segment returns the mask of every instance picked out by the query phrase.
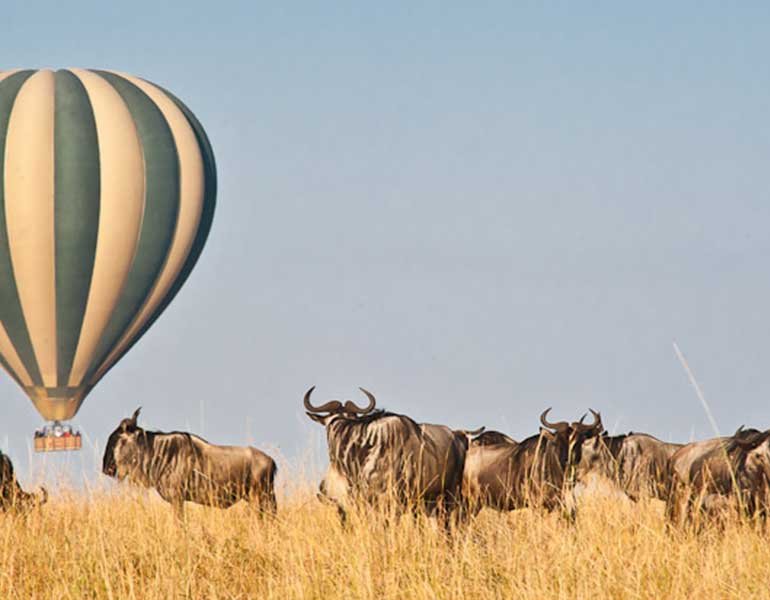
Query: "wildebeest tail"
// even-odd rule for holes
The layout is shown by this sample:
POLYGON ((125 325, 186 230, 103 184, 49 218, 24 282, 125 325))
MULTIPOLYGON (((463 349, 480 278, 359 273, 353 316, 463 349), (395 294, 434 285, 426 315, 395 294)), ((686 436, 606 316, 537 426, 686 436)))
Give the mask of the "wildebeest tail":
POLYGON ((277 502, 275 492, 275 478, 278 468, 276 463, 271 457, 270 460, 265 477, 266 491, 265 489, 267 503, 266 510, 272 514, 277 513, 277 502))

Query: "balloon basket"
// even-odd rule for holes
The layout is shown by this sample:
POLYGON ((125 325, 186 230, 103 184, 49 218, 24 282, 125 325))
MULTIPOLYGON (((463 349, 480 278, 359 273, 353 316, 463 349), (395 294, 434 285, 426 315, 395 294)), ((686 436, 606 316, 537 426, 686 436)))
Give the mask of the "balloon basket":
POLYGON ((82 449, 82 438, 80 433, 75 431, 69 426, 56 423, 52 426, 48 426, 35 432, 34 439, 34 448, 36 452, 73 451, 82 449))

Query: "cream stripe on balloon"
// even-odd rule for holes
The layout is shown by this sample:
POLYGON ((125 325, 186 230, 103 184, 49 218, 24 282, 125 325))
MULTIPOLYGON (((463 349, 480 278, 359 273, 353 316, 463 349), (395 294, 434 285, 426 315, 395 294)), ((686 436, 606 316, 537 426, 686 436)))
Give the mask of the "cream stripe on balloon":
POLYGON ((57 385, 57 361, 54 217, 54 172, 53 149, 54 127, 54 73, 45 69, 34 74, 23 84, 15 100, 8 124, 5 154, 5 208, 10 254, 20 302, 44 386, 57 385))
POLYGON ((100 205, 97 241, 92 279, 78 345, 69 379, 69 386, 79 386, 92 360, 99 341, 118 301, 135 255, 144 209, 145 196, 143 156, 140 141, 131 114, 117 91, 102 78, 86 70, 71 69, 83 84, 91 102, 97 133, 100 164, 100 205))
POLYGON ((5 359, 12 370, 16 375, 21 383, 26 386, 33 386, 32 380, 17 353, 12 343, 2 322, 0 322, 0 353, 5 359))
POLYGON ((180 196, 179 213, 172 243, 164 266, 146 302, 127 330, 94 377, 94 381, 98 380, 122 352, 146 322, 164 298, 181 270, 193 244, 199 225, 203 204, 205 187, 203 159, 197 139, 185 116, 172 100, 156 87, 140 79, 120 73, 115 73, 137 86, 157 105, 170 127, 179 158, 180 196))

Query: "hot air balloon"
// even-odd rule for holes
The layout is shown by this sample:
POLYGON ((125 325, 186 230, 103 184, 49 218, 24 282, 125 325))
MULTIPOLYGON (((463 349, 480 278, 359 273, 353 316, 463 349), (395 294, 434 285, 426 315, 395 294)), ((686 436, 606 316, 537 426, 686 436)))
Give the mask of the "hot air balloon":
POLYGON ((0 364, 24 391, 42 416, 54 424, 36 433, 35 446, 39 450, 79 448, 80 436, 61 421, 72 419, 91 390, 152 325, 177 294, 199 258, 210 229, 215 206, 216 176, 214 156, 206 134, 192 112, 170 92, 143 79, 112 71, 71 69, 0 71, 0 364))

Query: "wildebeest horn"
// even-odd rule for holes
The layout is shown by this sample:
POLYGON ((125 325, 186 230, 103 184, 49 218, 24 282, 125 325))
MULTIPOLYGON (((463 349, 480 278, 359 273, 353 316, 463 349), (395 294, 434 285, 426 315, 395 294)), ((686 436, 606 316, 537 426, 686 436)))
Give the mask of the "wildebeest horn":
POLYGON ((312 386, 306 393, 303 400, 304 406, 308 411, 317 413, 322 412, 333 412, 339 410, 341 407, 341 402, 334 400, 330 401, 318 407, 313 406, 310 402, 310 397, 316 386, 312 386))
POLYGON ((583 422, 588 413, 584 413, 580 418, 578 421, 572 423, 572 428, 578 431, 582 431, 586 429, 586 427, 583 422))
POLYGON ((734 446, 737 446, 745 450, 752 450, 766 441, 770 436, 770 430, 765 430, 767 431, 757 433, 745 438, 738 437, 734 437, 731 441, 734 446))
POLYGON ((546 427, 552 429, 556 431, 561 431, 569 427, 569 423, 562 421, 563 422, 552 423, 548 422, 546 418, 547 414, 551 411, 551 406, 541 414, 540 419, 541 424, 546 427))
POLYGON ((48 500, 49 495, 48 494, 47 490, 44 486, 40 486, 40 493, 38 499, 38 505, 41 506, 45 504, 48 500))
POLYGON ((140 405, 134 412, 130 420, 135 427, 137 423, 137 419, 140 413, 142 407, 140 405))
POLYGON ((347 401, 345 404, 345 412, 352 413, 367 414, 371 412, 375 408, 376 404, 376 400, 373 394, 363 388, 359 387, 360 390, 367 396, 368 400, 368 405, 364 408, 359 407, 351 401, 347 401))
POLYGON ((583 431, 598 430, 603 429, 600 413, 597 412, 589 408, 589 411, 593 414, 594 422, 591 424, 583 424, 583 420, 586 415, 584 414, 581 418, 579 422, 573 424, 573 428, 583 431))
POLYGON ((485 426, 483 426, 479 428, 474 430, 461 430, 465 435, 470 437, 474 437, 479 435, 485 431, 485 426))
POLYGON ((735 431, 734 436, 735 437, 739 437, 743 432, 744 428, 744 424, 743 424, 735 431))

